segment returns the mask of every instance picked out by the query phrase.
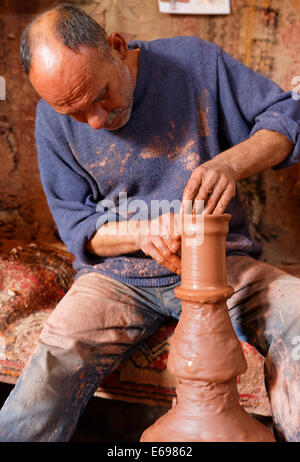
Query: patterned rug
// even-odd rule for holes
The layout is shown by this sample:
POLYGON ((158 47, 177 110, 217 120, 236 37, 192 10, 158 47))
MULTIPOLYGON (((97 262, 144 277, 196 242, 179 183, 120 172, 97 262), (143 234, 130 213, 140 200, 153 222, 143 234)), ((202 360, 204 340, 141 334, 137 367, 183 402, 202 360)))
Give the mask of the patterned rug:
MULTIPOLYGON (((71 265, 73 257, 66 251, 41 244, 31 244, 24 246, 18 245, 2 252, 0 259, 0 381, 14 384, 33 350, 45 321, 50 313, 72 284, 74 273, 71 265)), ((94 395, 106 398, 169 407, 175 395, 175 378, 168 373, 167 364, 169 342, 177 323, 173 321, 165 324, 140 347, 126 362, 109 376, 94 395)), ((242 347, 248 363, 248 370, 237 379, 241 405, 251 413, 265 415, 270 415, 270 408, 264 385, 263 372, 263 357, 252 347, 242 341, 242 347)))
POLYGON ((19 245, 8 250, 0 256, 0 380, 9 383, 15 383, 17 378, 33 350, 43 325, 47 317, 67 291, 73 280, 74 272, 71 266, 72 258, 67 252, 42 246, 32 243, 24 246, 19 245))

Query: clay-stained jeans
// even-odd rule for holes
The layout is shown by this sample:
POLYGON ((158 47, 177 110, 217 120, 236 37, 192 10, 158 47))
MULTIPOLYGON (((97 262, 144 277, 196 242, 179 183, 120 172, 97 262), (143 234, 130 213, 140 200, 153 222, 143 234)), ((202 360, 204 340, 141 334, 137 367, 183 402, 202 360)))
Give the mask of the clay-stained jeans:
MULTIPOLYGON (((155 331, 169 318, 180 318, 181 306, 174 294, 175 285, 158 288, 135 287, 123 284, 94 272, 79 277, 48 318, 40 337, 39 343, 0 412, 0 441, 69 441, 76 428, 79 417, 88 401, 106 376, 132 353, 136 347, 155 331)), ((289 441, 300 441, 300 389, 299 385, 300 361, 300 279, 262 262, 243 256, 229 256, 227 260, 228 283, 234 287, 234 293, 227 303, 234 328, 238 336, 255 346, 265 357, 266 383, 269 394, 277 439, 289 441)))

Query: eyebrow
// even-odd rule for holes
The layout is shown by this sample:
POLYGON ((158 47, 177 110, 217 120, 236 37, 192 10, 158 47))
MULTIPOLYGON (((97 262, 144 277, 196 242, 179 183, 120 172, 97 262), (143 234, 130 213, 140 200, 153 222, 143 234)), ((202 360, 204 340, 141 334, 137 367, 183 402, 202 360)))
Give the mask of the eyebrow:
MULTIPOLYGON (((106 84, 104 88, 101 91, 96 98, 92 103, 93 104, 99 101, 103 98, 105 94, 108 89, 108 85, 106 84)), ((56 109, 56 112, 60 113, 58 114, 67 115, 71 113, 68 111, 60 111, 56 109)))

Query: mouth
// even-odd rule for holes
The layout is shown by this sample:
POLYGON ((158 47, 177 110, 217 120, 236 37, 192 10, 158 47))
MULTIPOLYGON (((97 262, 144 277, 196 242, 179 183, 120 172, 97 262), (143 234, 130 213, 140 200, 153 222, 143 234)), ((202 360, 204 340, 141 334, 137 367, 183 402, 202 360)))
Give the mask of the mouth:
POLYGON ((122 114, 123 110, 122 108, 117 108, 119 109, 116 109, 111 112, 110 113, 107 118, 104 125, 104 128, 113 128, 118 117, 119 116, 122 114))

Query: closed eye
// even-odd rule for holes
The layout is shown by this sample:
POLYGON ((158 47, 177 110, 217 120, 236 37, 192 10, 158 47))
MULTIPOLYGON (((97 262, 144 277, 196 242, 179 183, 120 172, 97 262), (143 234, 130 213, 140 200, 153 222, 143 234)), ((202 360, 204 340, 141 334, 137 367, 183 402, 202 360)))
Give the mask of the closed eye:
POLYGON ((101 92, 97 98, 93 101, 93 104, 101 101, 107 97, 108 93, 108 87, 106 86, 101 92))

